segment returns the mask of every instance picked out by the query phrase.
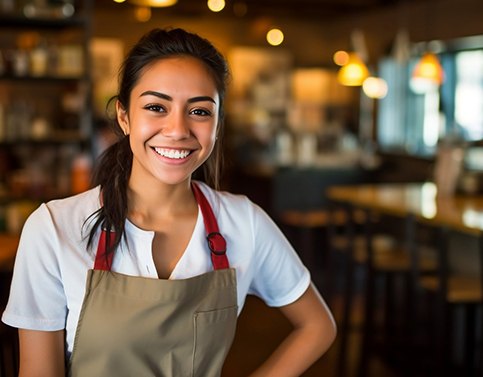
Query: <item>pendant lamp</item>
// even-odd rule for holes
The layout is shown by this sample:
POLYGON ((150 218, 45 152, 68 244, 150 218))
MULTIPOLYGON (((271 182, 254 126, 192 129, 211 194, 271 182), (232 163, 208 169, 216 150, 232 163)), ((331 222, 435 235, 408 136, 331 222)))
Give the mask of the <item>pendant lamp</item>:
POLYGON ((423 94, 437 90, 444 80, 444 72, 442 67, 436 54, 427 51, 422 57, 416 65, 413 71, 410 83, 410 87, 412 91, 418 94, 423 94))
POLYGON ((435 84, 439 85, 443 83, 444 79, 444 71, 442 67, 436 54, 430 52, 426 52, 422 57, 415 67, 412 75, 413 79, 422 79, 427 80, 435 84))
POLYGON ((349 53, 348 62, 339 69, 337 77, 338 81, 343 85, 348 86, 361 86, 364 81, 369 75, 369 71, 367 67, 356 52, 349 53))
POLYGON ((135 5, 147 7, 167 7, 175 5, 177 2, 177 0, 131 0, 129 1, 135 5))

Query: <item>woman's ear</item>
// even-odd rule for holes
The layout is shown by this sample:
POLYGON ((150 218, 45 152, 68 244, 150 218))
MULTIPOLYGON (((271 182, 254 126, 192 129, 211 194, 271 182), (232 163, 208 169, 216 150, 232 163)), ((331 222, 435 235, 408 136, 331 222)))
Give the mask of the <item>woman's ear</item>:
POLYGON ((118 124, 119 124, 125 135, 129 135, 130 132, 129 119, 127 111, 123 106, 120 101, 116 101, 116 112, 118 124))

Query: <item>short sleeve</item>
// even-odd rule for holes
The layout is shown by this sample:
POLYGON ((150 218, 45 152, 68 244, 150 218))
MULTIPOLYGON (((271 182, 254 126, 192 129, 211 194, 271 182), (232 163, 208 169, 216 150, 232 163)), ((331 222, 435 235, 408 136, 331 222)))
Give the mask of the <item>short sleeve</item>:
POLYGON ((284 235, 271 218, 261 209, 257 206, 254 206, 253 221, 255 263, 256 269, 248 292, 257 296, 264 300, 267 305, 277 307, 287 305, 297 300, 306 290, 310 283, 310 274, 293 248, 284 235))
POLYGON ((33 212, 27 220, 23 228, 16 257, 13 276, 8 304, 2 318, 3 322, 13 327, 37 330, 52 331, 65 328, 67 309, 66 298, 63 287, 59 262, 59 244, 56 230, 48 209, 43 203, 38 209, 33 212))

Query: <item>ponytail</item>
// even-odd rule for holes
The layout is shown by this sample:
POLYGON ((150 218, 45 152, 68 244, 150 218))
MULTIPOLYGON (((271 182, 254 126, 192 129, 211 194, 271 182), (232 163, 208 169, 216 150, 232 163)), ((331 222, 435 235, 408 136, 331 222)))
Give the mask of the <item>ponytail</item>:
POLYGON ((114 251, 125 234, 124 229, 127 216, 127 188, 129 177, 131 172, 133 155, 129 143, 129 136, 124 136, 123 138, 108 148, 100 157, 100 161, 95 170, 93 177, 93 183, 95 186, 99 185, 102 205, 100 209, 91 215, 88 220, 95 217, 94 223, 89 232, 88 239, 88 249, 92 246, 98 226, 109 233, 114 232, 113 242, 108 245, 106 252, 108 254, 114 251))

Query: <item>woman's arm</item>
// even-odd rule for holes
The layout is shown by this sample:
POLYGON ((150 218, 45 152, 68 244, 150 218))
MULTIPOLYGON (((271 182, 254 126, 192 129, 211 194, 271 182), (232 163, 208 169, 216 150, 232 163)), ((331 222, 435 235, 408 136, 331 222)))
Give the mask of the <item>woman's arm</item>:
POLYGON ((19 373, 19 377, 39 377, 43 376, 56 377, 65 377, 65 351, 64 347, 65 341, 65 335, 64 330, 56 331, 40 331, 19 329, 20 364, 19 373))
POLYGON ((326 352, 335 339, 336 333, 336 327, 332 315, 315 287, 312 284, 307 290, 298 300, 293 303, 280 308, 282 312, 294 326, 293 330, 261 367, 254 372, 250 377, 292 377, 299 376, 315 362, 322 354, 326 352))

